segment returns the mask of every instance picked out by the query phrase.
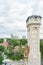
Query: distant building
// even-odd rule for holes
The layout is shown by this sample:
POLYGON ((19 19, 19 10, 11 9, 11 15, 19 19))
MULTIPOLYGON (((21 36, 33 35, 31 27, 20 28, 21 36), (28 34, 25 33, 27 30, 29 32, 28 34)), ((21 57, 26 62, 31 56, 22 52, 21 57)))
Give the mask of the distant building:
POLYGON ((22 36, 22 39, 26 39, 26 36, 22 36))
POLYGON ((18 36, 14 36, 14 39, 18 39, 18 36))
POLYGON ((13 34, 11 34, 11 38, 13 38, 13 34))
POLYGON ((18 36, 13 36, 15 35, 11 34, 11 38, 14 39, 18 39, 18 36))
POLYGON ((19 36, 11 34, 11 39, 27 39, 27 37, 25 35, 21 36, 19 36))

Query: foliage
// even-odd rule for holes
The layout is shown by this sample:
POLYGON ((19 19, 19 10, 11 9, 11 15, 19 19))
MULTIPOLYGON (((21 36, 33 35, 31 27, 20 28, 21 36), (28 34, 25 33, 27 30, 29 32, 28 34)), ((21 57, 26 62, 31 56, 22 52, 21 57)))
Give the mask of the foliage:
POLYGON ((27 45, 27 39, 20 39, 20 45, 27 45))
POLYGON ((16 39, 7 39, 9 44, 10 45, 14 46, 14 47, 20 44, 20 41, 16 39))
POLYGON ((3 59, 2 52, 0 52, 0 65, 2 65, 3 61, 2 63, 3 59))
MULTIPOLYGON (((9 44, 9 46, 6 48, 6 47, 0 46, 0 52, 2 52, 3 53, 4 52, 5 55, 7 55, 8 58, 13 60, 20 60, 20 59, 23 59, 23 55, 22 55, 22 47, 23 45, 27 45, 27 39, 9 39, 8 37, 7 40, 9 44), (20 48, 18 52, 15 54, 12 51, 15 48, 15 46, 20 46, 20 48)), ((41 58, 43 58, 43 39, 40 40, 40 52, 41 52, 41 58)), ((0 39, 0 43, 2 43, 3 42, 3 39, 0 39)), ((0 61, 1 61, 1 58, 0 61)), ((2 56, 0 55, 2 57, 2 56)), ((1 53, 0 54, 1 54, 1 53)))
POLYGON ((0 43, 3 43, 3 39, 0 39, 0 43))
POLYGON ((4 46, 0 46, 0 51, 4 52, 4 46))
POLYGON ((27 39, 7 39, 7 40, 9 44, 10 45, 14 46, 14 47, 18 45, 18 46, 21 45, 26 45, 27 43, 27 39))
POLYGON ((40 47, 41 57, 43 60, 43 39, 41 39, 40 42, 40 47))
POLYGON ((13 48, 10 47, 9 49, 8 47, 5 54, 8 56, 6 57, 12 60, 18 60, 23 59, 22 51, 22 47, 20 45, 20 49, 14 54, 15 53, 11 51, 13 51, 13 48))

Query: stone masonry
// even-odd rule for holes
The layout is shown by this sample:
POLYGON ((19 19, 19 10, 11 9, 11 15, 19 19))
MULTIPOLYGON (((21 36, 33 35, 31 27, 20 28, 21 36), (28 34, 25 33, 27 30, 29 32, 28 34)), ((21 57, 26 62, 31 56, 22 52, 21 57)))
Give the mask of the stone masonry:
POLYGON ((27 28, 28 36, 27 34, 28 38, 28 46, 30 46, 30 49, 28 61, 28 65, 41 65, 40 61, 41 63, 40 56, 40 42, 39 35, 41 22, 41 16, 33 15, 29 17, 28 17, 26 21, 27 28))

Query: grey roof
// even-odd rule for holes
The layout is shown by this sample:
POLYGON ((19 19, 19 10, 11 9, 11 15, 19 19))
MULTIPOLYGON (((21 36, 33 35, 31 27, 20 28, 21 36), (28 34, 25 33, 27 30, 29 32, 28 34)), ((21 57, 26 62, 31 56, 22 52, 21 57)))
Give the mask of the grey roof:
POLYGON ((26 21, 26 23, 29 19, 30 18, 34 17, 37 18, 37 17, 42 18, 41 16, 35 15, 31 15, 33 16, 29 16, 26 21))

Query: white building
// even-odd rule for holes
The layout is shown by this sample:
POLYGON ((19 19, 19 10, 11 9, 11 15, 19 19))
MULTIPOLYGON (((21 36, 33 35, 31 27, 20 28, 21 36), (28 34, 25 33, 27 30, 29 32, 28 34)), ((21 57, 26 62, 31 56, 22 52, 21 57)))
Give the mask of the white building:
POLYGON ((3 60, 3 62, 4 64, 3 65, 5 65, 5 64, 8 65, 25 65, 25 64, 24 60, 18 61, 14 61, 7 59, 3 60))

